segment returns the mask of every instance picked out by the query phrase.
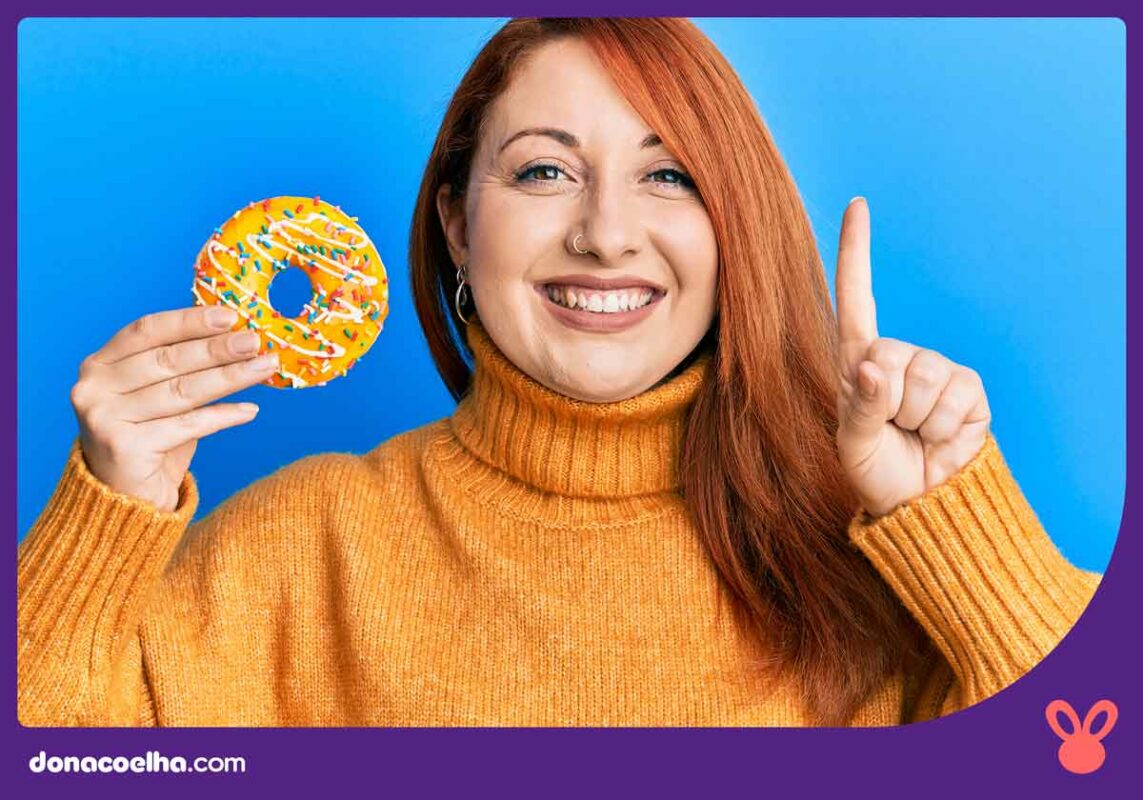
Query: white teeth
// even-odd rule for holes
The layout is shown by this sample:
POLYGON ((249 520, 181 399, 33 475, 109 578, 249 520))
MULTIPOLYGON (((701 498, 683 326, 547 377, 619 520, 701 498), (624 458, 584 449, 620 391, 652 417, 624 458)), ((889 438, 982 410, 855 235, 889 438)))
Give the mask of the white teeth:
POLYGON ((569 308, 585 310, 597 313, 618 313, 639 308, 649 303, 654 294, 652 289, 633 289, 599 293, 570 287, 548 286, 545 291, 552 301, 569 308))

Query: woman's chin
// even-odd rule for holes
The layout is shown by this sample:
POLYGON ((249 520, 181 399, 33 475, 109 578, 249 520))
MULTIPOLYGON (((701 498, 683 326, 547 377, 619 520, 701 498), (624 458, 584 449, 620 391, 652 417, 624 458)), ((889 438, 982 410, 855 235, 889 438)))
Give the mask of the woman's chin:
POLYGON ((635 381, 629 369, 620 368, 613 370, 591 370, 577 369, 562 375, 564 385, 557 391, 568 396, 585 402, 598 403, 617 402, 637 395, 649 388, 635 381))

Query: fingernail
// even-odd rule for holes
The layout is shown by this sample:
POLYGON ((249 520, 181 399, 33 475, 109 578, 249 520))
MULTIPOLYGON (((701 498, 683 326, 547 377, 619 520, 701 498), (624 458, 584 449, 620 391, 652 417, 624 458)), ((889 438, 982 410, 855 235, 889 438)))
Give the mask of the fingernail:
POLYGON ((228 328, 232 326, 237 319, 237 315, 235 311, 229 308, 215 306, 207 309, 207 316, 208 322, 212 327, 219 328, 228 328))
POLYGON ((232 348, 235 353, 241 355, 254 353, 258 350, 261 342, 260 338, 257 334, 250 332, 244 332, 232 338, 232 348))
POLYGON ((256 404, 248 403, 240 403, 238 406, 238 410, 245 415, 253 416, 257 414, 260 408, 256 404))
POLYGON ((858 195, 859 196, 855 196, 850 200, 848 205, 852 205, 855 202, 859 200, 865 200, 864 196, 858 195))
POLYGON ((275 353, 266 353, 245 363, 248 370, 257 372, 264 371, 277 367, 278 363, 278 355, 275 353))

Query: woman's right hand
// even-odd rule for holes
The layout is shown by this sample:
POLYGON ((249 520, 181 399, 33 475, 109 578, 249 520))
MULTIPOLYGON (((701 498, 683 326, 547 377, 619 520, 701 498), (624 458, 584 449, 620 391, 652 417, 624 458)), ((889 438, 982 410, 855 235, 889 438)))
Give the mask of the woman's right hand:
POLYGON ((174 511, 178 502, 178 491, 201 437, 252 420, 259 409, 252 403, 205 404, 267 379, 278 367, 277 354, 272 352, 256 357, 261 338, 251 330, 231 331, 237 319, 236 311, 219 305, 171 310, 145 315, 122 329, 99 350, 84 359, 70 396, 80 427, 80 443, 89 471, 113 490, 147 501, 163 511, 174 511))

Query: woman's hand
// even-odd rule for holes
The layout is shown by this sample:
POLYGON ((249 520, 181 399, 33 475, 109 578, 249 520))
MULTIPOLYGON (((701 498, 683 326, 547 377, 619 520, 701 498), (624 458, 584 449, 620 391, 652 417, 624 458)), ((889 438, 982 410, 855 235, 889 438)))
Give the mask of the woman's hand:
POLYGON ((869 210, 864 198, 855 198, 846 210, 842 222, 836 274, 839 385, 837 442, 840 460, 866 511, 877 517, 939 485, 967 464, 984 445, 991 414, 980 375, 932 350, 878 335, 871 275, 869 210))
POLYGON ((80 443, 89 471, 113 490, 150 502, 160 510, 172 511, 177 507, 179 487, 192 459, 198 439, 225 428, 251 421, 258 407, 249 403, 204 404, 265 380, 277 367, 277 355, 272 352, 254 359, 261 344, 257 333, 229 330, 237 318, 236 312, 217 305, 173 310, 143 316, 127 326, 82 362, 70 396, 80 427, 80 443))

